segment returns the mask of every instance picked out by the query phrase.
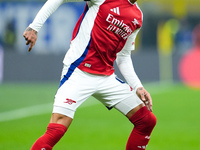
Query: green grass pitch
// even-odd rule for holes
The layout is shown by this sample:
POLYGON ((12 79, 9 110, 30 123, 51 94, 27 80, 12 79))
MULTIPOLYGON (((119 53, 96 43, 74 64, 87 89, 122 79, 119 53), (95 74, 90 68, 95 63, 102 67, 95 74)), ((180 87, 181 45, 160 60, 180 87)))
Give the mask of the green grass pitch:
MULTIPOLYGON (((58 85, 53 83, 34 83, 36 84, 27 83, 21 84, 5 83, 0 86, 0 150, 28 150, 36 139, 44 133, 48 124, 50 118, 54 96, 57 89, 58 85)), ((147 150, 185 150, 200 149, 200 98, 200 91, 191 89, 186 87, 181 84, 176 84, 168 86, 152 85, 146 85, 146 89, 150 92, 153 100, 153 111, 157 118, 158 122, 152 134, 147 150)), ((55 147, 54 150, 125 150, 126 141, 133 127, 131 123, 125 117, 115 110, 108 111, 106 108, 93 98, 90 98, 76 111, 75 118, 67 132, 55 147)))

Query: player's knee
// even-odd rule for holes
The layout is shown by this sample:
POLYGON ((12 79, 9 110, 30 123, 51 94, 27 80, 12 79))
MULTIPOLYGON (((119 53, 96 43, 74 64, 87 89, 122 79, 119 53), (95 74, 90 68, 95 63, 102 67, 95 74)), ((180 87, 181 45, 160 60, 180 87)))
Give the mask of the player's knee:
POLYGON ((155 116, 152 112, 148 111, 146 107, 144 107, 139 110, 130 118, 128 119, 134 124, 134 128, 138 131, 136 132, 140 132, 142 134, 150 134, 155 126, 157 121, 156 117, 155 116))
POLYGON ((143 118, 144 130, 143 128, 144 133, 146 131, 147 132, 151 132, 155 126, 157 121, 156 117, 155 116, 152 112, 149 112, 149 114, 143 118))
POLYGON ((137 122, 134 124, 136 126, 134 127, 138 129, 136 130, 142 133, 149 134, 150 134, 155 126, 157 121, 157 120, 155 116, 152 112, 148 111, 150 112, 147 114, 137 122))

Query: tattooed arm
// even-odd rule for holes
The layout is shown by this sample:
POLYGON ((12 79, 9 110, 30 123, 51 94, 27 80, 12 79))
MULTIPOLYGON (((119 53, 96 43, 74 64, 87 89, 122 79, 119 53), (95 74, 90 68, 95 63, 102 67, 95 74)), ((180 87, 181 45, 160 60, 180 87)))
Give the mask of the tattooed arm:
POLYGON ((26 45, 28 45, 30 44, 28 51, 30 52, 35 44, 37 39, 37 31, 38 33, 40 29, 51 14, 64 2, 66 2, 66 0, 48 0, 43 6, 40 10, 36 16, 34 20, 29 26, 30 27, 27 27, 23 34, 24 37, 26 41, 26 45))
POLYGON ((37 34, 45 22, 50 16, 53 13, 57 10, 59 6, 66 2, 84 1, 82 0, 47 0, 46 2, 40 10, 33 21, 25 31, 23 35, 24 36, 26 41, 26 45, 28 45, 30 44, 28 51, 32 51, 31 50, 35 44, 37 39, 37 34))
POLYGON ((35 44, 37 39, 37 31, 36 31, 29 27, 27 27, 23 34, 24 37, 26 41, 26 45, 29 45, 28 51, 30 52, 35 44))

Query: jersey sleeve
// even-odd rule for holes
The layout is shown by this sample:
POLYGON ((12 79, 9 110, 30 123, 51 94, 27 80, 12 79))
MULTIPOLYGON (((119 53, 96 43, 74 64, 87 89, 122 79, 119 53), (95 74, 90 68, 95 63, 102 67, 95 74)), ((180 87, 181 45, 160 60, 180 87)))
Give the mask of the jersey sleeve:
POLYGON ((118 55, 122 54, 120 55, 130 55, 132 50, 135 50, 135 40, 137 35, 140 30, 140 28, 136 30, 128 37, 128 38, 126 42, 126 43, 123 48, 118 54, 118 55))
POLYGON ((118 53, 117 54, 116 62, 119 69, 121 73, 124 77, 129 85, 135 90, 137 90, 138 87, 143 87, 143 86, 135 71, 132 61, 131 56, 131 51, 135 49, 135 40, 138 33, 140 29, 137 29, 136 31, 131 34, 127 40, 126 44, 125 45, 122 50, 118 53))
POLYGON ((40 10, 33 21, 29 26, 30 27, 36 31, 38 32, 41 28, 45 22, 50 16, 52 13, 56 11, 61 4, 68 2, 74 2, 85 1, 83 0, 47 0, 47 1, 40 10))
POLYGON ((131 55, 118 55, 116 61, 118 67, 121 73, 129 85, 136 91, 138 87, 143 87, 143 86, 134 69, 133 63, 132 62, 131 55))

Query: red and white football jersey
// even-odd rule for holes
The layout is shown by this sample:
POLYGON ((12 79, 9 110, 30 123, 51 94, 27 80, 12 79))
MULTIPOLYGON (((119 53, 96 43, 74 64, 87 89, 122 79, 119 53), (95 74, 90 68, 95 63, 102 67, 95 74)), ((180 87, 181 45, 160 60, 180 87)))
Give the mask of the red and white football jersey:
POLYGON ((71 71, 72 71, 77 67, 82 70, 89 73, 96 74, 109 75, 113 74, 114 70, 113 65, 116 58, 117 53, 124 50, 129 51, 134 50, 135 46, 135 38, 138 32, 142 25, 143 15, 140 9, 136 3, 133 4, 129 2, 129 0, 92 0, 87 2, 85 9, 83 13, 79 19, 74 29, 72 38, 69 49, 65 56, 63 63, 66 65, 70 65, 71 71))

